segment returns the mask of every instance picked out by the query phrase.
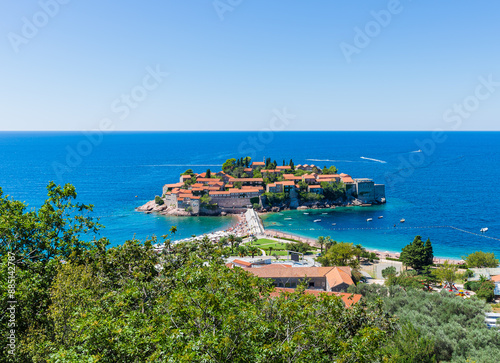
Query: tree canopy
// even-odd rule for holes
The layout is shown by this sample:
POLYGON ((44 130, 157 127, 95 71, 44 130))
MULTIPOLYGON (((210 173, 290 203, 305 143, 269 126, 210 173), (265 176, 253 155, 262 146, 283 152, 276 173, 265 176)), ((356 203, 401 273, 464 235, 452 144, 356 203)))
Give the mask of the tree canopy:
POLYGON ((433 251, 430 239, 429 239, 424 243, 421 236, 416 236, 412 242, 403 248, 400 257, 400 261, 404 264, 413 268, 414 269, 419 270, 426 266, 432 265, 433 261, 433 251))
POLYGON ((466 261, 469 268, 478 268, 497 267, 499 264, 499 260, 495 257, 494 253, 489 253, 480 251, 476 251, 462 258, 466 261))

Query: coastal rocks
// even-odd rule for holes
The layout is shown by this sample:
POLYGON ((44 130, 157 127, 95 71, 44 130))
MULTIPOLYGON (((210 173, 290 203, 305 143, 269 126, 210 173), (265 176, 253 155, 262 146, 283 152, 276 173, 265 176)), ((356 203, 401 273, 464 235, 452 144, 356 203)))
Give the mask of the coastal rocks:
POLYGON ((148 212, 152 211, 156 206, 157 206, 154 200, 148 202, 142 206, 136 208, 137 211, 148 212))
POLYGON ((280 207, 275 207, 277 206, 271 208, 271 212, 280 212, 280 207))
POLYGON ((296 208, 298 209, 296 210, 305 210, 310 208, 307 206, 300 206, 296 208))
POLYGON ((225 212, 221 212, 220 214, 221 216, 225 216, 228 214, 225 212))

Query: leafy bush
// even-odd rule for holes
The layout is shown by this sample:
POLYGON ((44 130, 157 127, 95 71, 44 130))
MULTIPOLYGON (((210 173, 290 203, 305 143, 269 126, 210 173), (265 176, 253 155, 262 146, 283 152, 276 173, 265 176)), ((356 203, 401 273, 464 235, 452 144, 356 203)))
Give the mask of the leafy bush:
MULTIPOLYGON (((360 284, 356 286, 350 286, 347 292, 363 294, 366 301, 375 301, 382 297, 384 308, 388 314, 399 317, 398 324, 401 330, 406 324, 411 323, 418 332, 420 337, 425 337, 434 342, 434 353, 438 361, 466 362, 466 360, 480 362, 497 362, 500 355, 500 342, 497 331, 493 329, 489 330, 484 321, 484 313, 485 305, 484 301, 477 299, 463 299, 445 291, 438 293, 429 293, 421 290, 413 289, 405 290, 398 286, 389 286, 360 284)), ((397 334, 393 339, 396 346, 405 345, 406 343, 399 341, 405 337, 397 334)), ((394 360, 401 362, 420 362, 420 359, 394 360)))
POLYGON ((156 196, 155 199, 155 203, 158 205, 162 205, 164 204, 164 200, 159 196, 156 196))
POLYGON ((250 202, 252 205, 255 204, 260 204, 260 198, 258 197, 252 197, 251 199, 250 197, 250 202))
POLYGON ((397 272, 396 268, 393 266, 389 266, 391 267, 388 267, 383 270, 382 271, 382 277, 385 279, 390 276, 396 276, 397 272))

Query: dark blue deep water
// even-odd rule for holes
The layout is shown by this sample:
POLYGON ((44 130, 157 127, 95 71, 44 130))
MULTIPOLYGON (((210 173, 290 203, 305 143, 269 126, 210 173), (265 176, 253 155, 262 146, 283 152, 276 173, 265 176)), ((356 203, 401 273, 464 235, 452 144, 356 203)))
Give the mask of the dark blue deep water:
POLYGON ((135 212, 134 208, 160 194, 163 184, 178 181, 179 174, 189 168, 201 172, 207 169, 218 170, 227 158, 251 155, 256 161, 268 156, 281 162, 293 158, 295 164, 335 165, 339 170, 355 177, 367 177, 386 184, 387 205, 367 208, 339 208, 331 212, 319 211, 307 215, 293 210, 286 215, 271 215, 264 222, 273 228, 308 236, 330 235, 338 241, 348 241, 383 250, 398 251, 418 234, 432 240, 436 256, 458 257, 476 250, 492 251, 500 256, 500 241, 489 237, 500 238, 500 210, 499 203, 500 173, 500 132, 458 132, 435 136, 430 132, 207 132, 119 133, 105 134, 102 138, 82 133, 47 133, 0 133, 0 185, 5 193, 36 208, 46 197, 45 187, 49 181, 75 184, 79 201, 95 204, 95 213, 106 227, 100 234, 109 238, 115 245, 135 236, 143 240, 148 236, 165 234, 172 225, 177 225, 179 238, 227 227, 232 222, 232 218, 189 218, 148 215, 135 212), (472 234, 446 227, 439 228, 435 226, 452 226, 477 234, 483 226, 490 228, 485 235, 472 234), (407 219, 403 225, 398 222, 401 218, 407 219))

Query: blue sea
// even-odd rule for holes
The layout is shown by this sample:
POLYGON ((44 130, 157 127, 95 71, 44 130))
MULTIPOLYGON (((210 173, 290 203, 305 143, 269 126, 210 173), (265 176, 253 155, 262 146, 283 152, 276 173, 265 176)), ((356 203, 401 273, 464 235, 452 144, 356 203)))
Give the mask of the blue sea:
POLYGON ((384 251, 399 251, 417 235, 431 239, 436 256, 456 258, 477 250, 491 251, 500 256, 500 210, 497 190, 500 186, 500 132, 451 132, 439 135, 431 132, 263 132, 127 132, 99 134, 95 132, 6 132, 0 133, 0 186, 3 192, 36 208, 41 205, 46 196, 46 185, 51 181, 75 184, 79 202, 95 204, 95 214, 106 227, 100 233, 116 245, 134 237, 141 239, 166 234, 171 226, 178 226, 177 238, 228 228, 235 221, 230 217, 170 217, 138 213, 133 209, 160 194, 164 183, 178 182, 179 174, 190 168, 196 171, 219 170, 223 162, 230 157, 252 156, 255 161, 270 157, 280 165, 292 159, 295 164, 335 165, 339 171, 358 177, 372 178, 376 183, 386 183, 387 204, 373 207, 338 208, 333 210, 301 211, 293 211, 265 216, 265 224, 270 228, 310 237, 331 235, 334 240, 357 243, 384 251), (484 226, 489 229, 485 234, 479 232, 484 226), (405 223, 398 222, 404 217, 405 223))

